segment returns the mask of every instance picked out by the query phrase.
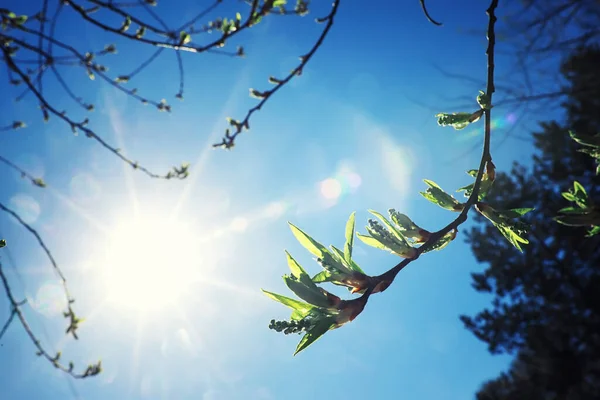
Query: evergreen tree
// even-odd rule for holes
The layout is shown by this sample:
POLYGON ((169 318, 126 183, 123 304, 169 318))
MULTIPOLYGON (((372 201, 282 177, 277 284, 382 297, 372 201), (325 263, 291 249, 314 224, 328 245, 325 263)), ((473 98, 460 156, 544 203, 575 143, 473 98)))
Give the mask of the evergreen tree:
POLYGON ((499 234, 498 230, 477 216, 478 225, 469 231, 468 238, 477 261, 488 265, 482 273, 473 273, 473 286, 478 292, 494 294, 492 305, 473 316, 460 316, 466 327, 489 346, 490 353, 517 354, 509 371, 483 385, 477 395, 478 400, 523 399, 600 399, 600 235, 586 237, 589 227, 572 227, 559 224, 553 220, 559 210, 570 204, 560 195, 578 181, 585 187, 590 199, 597 205, 600 201, 600 176, 596 176, 596 166, 593 158, 578 151, 582 147, 570 138, 569 130, 593 135, 600 132, 600 48, 592 46, 576 50, 562 65, 561 71, 567 82, 565 90, 570 94, 562 105, 566 115, 563 122, 553 121, 542 123, 540 132, 534 134, 536 152, 531 170, 515 163, 510 175, 498 174, 488 200, 507 209, 515 207, 534 207, 535 211, 528 214, 530 224, 529 243, 520 254, 499 234))

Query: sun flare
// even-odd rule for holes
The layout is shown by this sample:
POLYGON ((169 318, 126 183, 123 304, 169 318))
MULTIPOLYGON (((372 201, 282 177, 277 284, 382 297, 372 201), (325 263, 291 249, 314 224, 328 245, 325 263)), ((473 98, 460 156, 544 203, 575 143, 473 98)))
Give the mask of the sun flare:
POLYGON ((102 270, 104 283, 109 301, 118 306, 133 309, 140 312, 157 311, 171 305, 176 305, 189 287, 197 278, 200 267, 200 256, 197 242, 185 224, 166 219, 141 217, 116 226, 111 231, 102 270))

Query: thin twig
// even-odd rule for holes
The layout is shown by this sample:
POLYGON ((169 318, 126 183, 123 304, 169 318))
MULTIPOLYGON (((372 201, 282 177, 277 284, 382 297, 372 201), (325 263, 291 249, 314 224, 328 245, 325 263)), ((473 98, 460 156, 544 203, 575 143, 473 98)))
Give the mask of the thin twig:
MULTIPOLYGON (((41 342, 33 332, 31 328, 20 309, 20 306, 24 304, 24 302, 17 302, 13 295, 9 284, 2 267, 2 263, 0 263, 0 280, 1 280, 7 297, 11 305, 12 309, 11 316, 6 326, 7 327, 15 316, 18 318, 31 341, 38 350, 37 355, 42 356, 46 359, 56 368, 70 375, 75 378, 80 379, 97 375, 101 370, 101 366, 100 362, 94 365, 89 365, 84 373, 75 373, 73 370, 73 363, 70 361, 68 368, 59 362, 60 356, 60 352, 53 356, 49 354, 41 344, 41 342)), ((4 332, 3 328, 2 335, 4 332)))
POLYGON ((341 0, 334 0, 330 13, 324 17, 317 20, 320 22, 326 22, 326 25, 316 43, 306 55, 300 57, 301 61, 299 65, 290 72, 284 79, 275 81, 276 85, 273 89, 261 93, 262 97, 259 103, 248 111, 245 117, 241 122, 232 120, 232 126, 236 129, 232 134, 228 128, 221 142, 213 144, 214 148, 220 147, 230 149, 234 146, 236 137, 245 129, 249 129, 249 122, 251 117, 255 112, 259 111, 262 107, 271 97, 275 93, 289 82, 296 76, 300 75, 308 62, 319 48, 333 25, 335 16, 341 0))

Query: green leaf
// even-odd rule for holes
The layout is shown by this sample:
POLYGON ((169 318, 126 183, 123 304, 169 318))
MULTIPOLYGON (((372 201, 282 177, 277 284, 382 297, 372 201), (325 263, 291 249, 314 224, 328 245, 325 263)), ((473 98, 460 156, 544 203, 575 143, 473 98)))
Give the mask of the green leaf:
POLYGON ((37 186, 42 188, 46 187, 46 185, 43 179, 41 178, 36 178, 32 180, 32 183, 37 186))
POLYGON ((287 0, 274 0, 273 5, 273 7, 281 7, 286 5, 287 4, 287 0))
POLYGON ((593 147, 600 147, 600 134, 593 135, 589 135, 573 132, 575 131, 569 131, 569 133, 572 139, 578 143, 582 145, 593 147))
POLYGON ((586 236, 589 237, 593 236, 600 233, 600 226, 594 226, 587 234, 586 236))
POLYGON ((330 303, 326 296, 321 292, 319 290, 317 286, 311 281, 311 286, 310 287, 303 283, 293 279, 288 276, 284 276, 283 278, 285 282, 289 289, 293 291, 298 297, 310 304, 319 307, 326 308, 331 307, 330 303))
POLYGON ((327 317, 325 318, 319 319, 317 323, 304 335, 297 347, 295 351, 294 355, 296 355, 301 351, 305 349, 313 343, 331 329, 335 326, 335 317, 327 317))
POLYGON ((480 119, 483 114, 483 109, 472 113, 465 112, 453 113, 440 113, 435 115, 438 119, 438 125, 443 126, 452 126, 456 130, 461 130, 465 128, 470 124, 480 119))
POLYGON ((347 263, 351 266, 352 262, 352 252, 354 240, 355 224, 355 213, 353 212, 350 216, 347 222, 345 230, 345 238, 344 253, 344 257, 347 263))
POLYGON ((314 306, 310 305, 310 304, 293 299, 261 289, 268 297, 285 305, 296 311, 302 315, 306 316, 313 310, 314 306))
POLYGON ((422 180, 430 187, 424 192, 420 192, 421 195, 431 202, 445 209, 452 211, 456 211, 461 212, 465 205, 461 203, 453 197, 441 189, 435 182, 426 179, 422 180))
POLYGON ((518 208, 509 210, 499 211, 484 203, 480 203, 475 206, 480 213, 494 224, 494 225, 507 240, 516 248, 520 251, 523 251, 520 244, 529 244, 528 240, 520 236, 522 234, 526 232, 527 225, 519 221, 513 221, 511 220, 523 215, 532 210, 531 208, 518 208))
POLYGON ((323 258, 328 252, 326 248, 293 224, 288 222, 293 234, 296 238, 310 253, 319 258, 323 258))
POLYGON ((292 275, 301 282, 309 287, 313 287, 317 290, 317 286, 313 282, 309 275, 306 272, 287 251, 285 251, 289 268, 290 268, 292 275))
POLYGON ((484 109, 489 109, 491 108, 490 99, 488 95, 483 91, 479 91, 479 95, 477 97, 477 101, 481 108, 484 109))
POLYGON ((496 226, 505 238, 517 249, 522 252, 523 251, 519 243, 528 244, 529 242, 527 239, 520 237, 517 233, 513 231, 511 226, 506 225, 496 225, 496 226))
POLYGON ((28 18, 26 15, 21 15, 13 19, 13 22, 17 25, 24 25, 28 18))
POLYGON ((585 189, 578 181, 574 181, 574 193, 577 198, 577 196, 579 193, 583 193, 587 198, 587 194, 585 189))
POLYGON ((319 283, 331 281, 332 275, 329 271, 325 270, 324 270, 313 276, 312 281, 316 283, 319 283))
MULTIPOLYGON (((478 196, 478 201, 482 201, 490 190, 493 185, 494 181, 490 179, 486 173, 484 173, 481 181, 478 196)), ((468 198, 471 196, 475 183, 473 183, 466 186, 460 188, 456 191, 459 192, 464 191, 464 196, 468 198)), ((474 169, 465 172, 474 178, 476 178, 479 170, 474 169)))
POLYGON ((570 192, 561 192, 562 196, 567 200, 573 202, 575 201, 575 196, 570 192))
POLYGON ((444 248, 450 244, 454 239, 456 236, 457 232, 458 231, 454 230, 447 233, 430 247, 428 249, 424 250, 422 254, 429 253, 427 252, 434 251, 438 251, 444 248))
POLYGON ((522 216, 529 212, 534 210, 534 208, 514 208, 516 209, 512 209, 504 211, 499 211, 499 214, 503 217, 511 219, 513 218, 517 218, 522 216))
POLYGON ((359 233, 356 233, 357 237, 364 243, 370 246, 380 249, 385 250, 389 250, 387 247, 376 239, 372 237, 367 235, 363 235, 359 233))
POLYGON ((373 210, 369 210, 370 213, 374 215, 383 222, 390 232, 394 234, 394 236, 398 239, 400 243, 404 245, 409 246, 408 242, 404 236, 397 227, 381 214, 373 210))
POLYGON ((181 31, 179 36, 181 45, 184 45, 190 42, 191 42, 192 39, 190 34, 184 31, 181 31))

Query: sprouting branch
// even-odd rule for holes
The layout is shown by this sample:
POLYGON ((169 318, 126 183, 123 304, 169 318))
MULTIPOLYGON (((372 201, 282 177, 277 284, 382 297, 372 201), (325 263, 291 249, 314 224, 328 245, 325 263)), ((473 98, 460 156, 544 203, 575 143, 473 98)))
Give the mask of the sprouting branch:
POLYGON ((26 229, 35 237, 38 243, 43 250, 50 262, 54 271, 61 281, 69 313, 73 313, 72 307, 71 305, 74 301, 70 294, 65 276, 52 255, 49 249, 37 231, 22 219, 17 213, 0 202, 0 209, 5 212, 9 214, 13 217, 26 229))
POLYGON ((20 173, 23 178, 26 178, 30 180, 33 185, 44 188, 46 185, 42 178, 36 178, 9 160, 0 155, 0 162, 1 162, 20 173))
POLYGON ((316 257, 323 270, 312 277, 286 252, 291 275, 284 275, 284 281, 290 290, 304 302, 263 290, 267 296, 293 309, 290 321, 271 321, 269 328, 285 334, 306 332, 296 348, 296 354, 306 348, 325 333, 355 319, 364 309, 371 295, 385 291, 393 282, 399 272, 426 252, 443 248, 455 238, 459 226, 467 220, 468 213, 473 206, 494 224, 517 249, 521 250, 520 243, 529 243, 526 239, 520 236, 524 231, 524 223, 509 221, 532 210, 525 208, 500 211, 481 201, 491 187, 495 177, 495 169, 490 152, 492 96, 495 91, 494 77, 495 63, 494 59, 496 11, 498 0, 492 0, 487 12, 489 19, 487 31, 488 45, 486 52, 487 58, 487 89, 479 93, 477 100, 480 109, 474 112, 446 113, 438 114, 438 124, 460 130, 484 116, 484 136, 482 153, 479 168, 467 172, 476 179, 473 184, 460 188, 469 199, 463 204, 447 193, 433 181, 425 180, 429 188, 421 194, 430 201, 445 209, 459 213, 457 218, 438 231, 431 232, 418 226, 407 216, 392 209, 389 210, 391 222, 378 212, 370 210, 381 222, 369 220, 367 235, 356 233, 357 237, 370 246, 387 250, 405 259, 379 276, 368 276, 352 258, 352 251, 355 233, 355 215, 351 214, 345 229, 346 241, 342 250, 332 246, 328 249, 290 222, 290 227, 297 240, 316 257), (319 286, 326 282, 346 287, 353 293, 363 293, 360 297, 350 300, 344 300, 319 286))
POLYGON ((338 10, 340 0, 334 0, 330 13, 324 17, 316 19, 320 23, 326 23, 325 27, 318 39, 308 53, 300 57, 300 62, 285 78, 281 79, 270 77, 268 81, 276 86, 272 89, 261 92, 255 89, 250 90, 251 96, 261 99, 259 103, 248 111, 242 122, 230 118, 229 123, 234 130, 232 133, 228 127, 221 142, 213 144, 213 147, 218 148, 230 149, 234 147, 236 138, 244 129, 249 130, 249 122, 252 115, 256 112, 280 89, 292 80, 296 76, 300 76, 305 66, 322 44, 325 38, 333 25, 335 16, 338 10))
MULTIPOLYGON (((44 120, 48 119, 48 112, 56 116, 70 125, 71 129, 75 134, 79 130, 83 131, 87 137, 95 140, 119 158, 136 169, 138 169, 153 178, 170 179, 174 177, 182 179, 187 177, 187 166, 186 169, 186 174, 177 174, 170 171, 164 175, 159 175, 152 172, 125 156, 116 148, 110 145, 103 139, 99 136, 91 129, 86 126, 89 122, 88 118, 79 122, 73 120, 64 113, 54 108, 36 88, 29 78, 14 62, 5 47, 2 47, 8 67, 19 76, 29 89, 41 103, 42 112, 44 113, 44 120)), ((159 103, 156 106, 166 108, 170 106, 159 103)), ((3 35, 0 35, 1 40, 3 35)))
POLYGON ((74 364, 70 361, 67 367, 60 362, 61 353, 59 351, 56 355, 52 355, 42 346, 41 342, 31 329, 20 308, 26 303, 25 301, 17 302, 12 292, 11 288, 3 270, 2 264, 0 261, 0 277, 7 297, 11 305, 11 314, 0 332, 0 340, 16 316, 33 344, 37 349, 37 355, 42 356, 52 364, 56 368, 70 375, 74 378, 80 379, 90 377, 99 374, 102 369, 100 360, 97 364, 90 364, 83 373, 78 373, 74 372, 74 364))
MULTIPOLYGON (((484 125, 484 140, 482 154, 479 167, 472 192, 459 215, 456 219, 441 229, 432 233, 428 240, 421 246, 417 250, 416 256, 412 258, 407 258, 386 272, 378 276, 372 278, 369 288, 381 287, 386 288, 391 284, 396 276, 402 269, 415 260, 425 251, 429 249, 449 232, 456 229, 467 220, 467 215, 469 211, 478 200, 483 175, 487 164, 492 162, 490 151, 491 131, 491 109, 487 108, 483 110, 485 114, 484 125)), ((492 97, 495 90, 494 79, 494 75, 495 23, 497 19, 495 13, 498 4, 498 0, 492 0, 487 12, 489 20, 487 29, 488 45, 486 52, 487 58, 487 84, 486 93, 489 103, 492 104, 492 97)))

